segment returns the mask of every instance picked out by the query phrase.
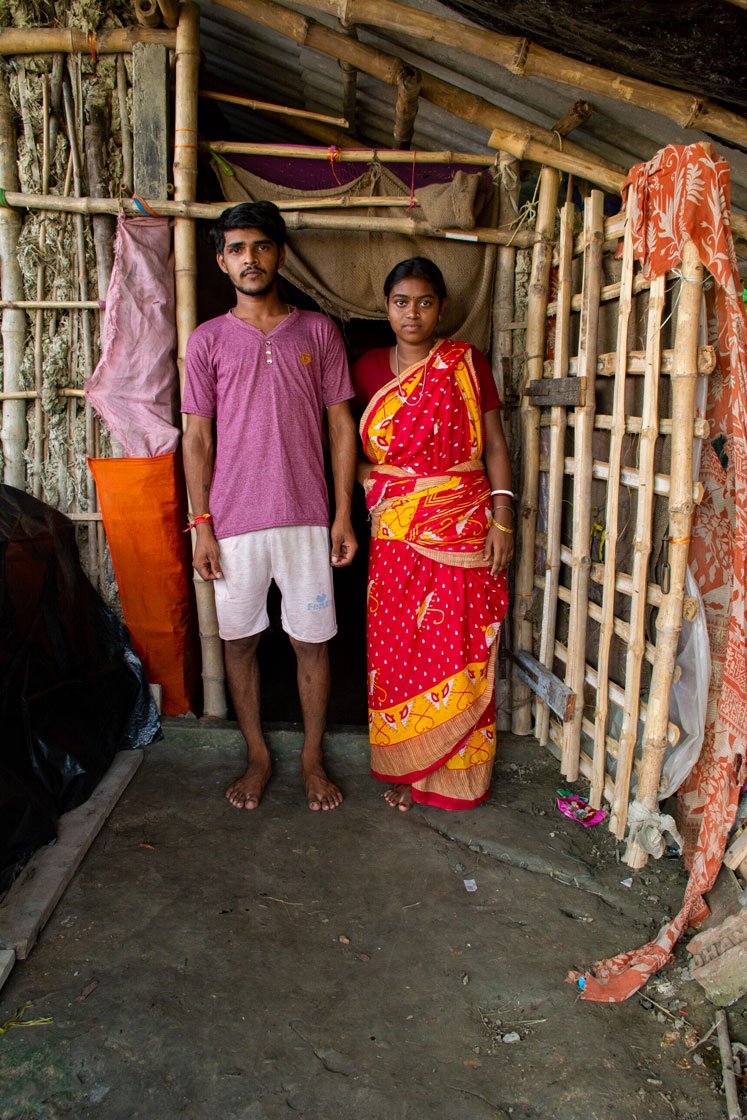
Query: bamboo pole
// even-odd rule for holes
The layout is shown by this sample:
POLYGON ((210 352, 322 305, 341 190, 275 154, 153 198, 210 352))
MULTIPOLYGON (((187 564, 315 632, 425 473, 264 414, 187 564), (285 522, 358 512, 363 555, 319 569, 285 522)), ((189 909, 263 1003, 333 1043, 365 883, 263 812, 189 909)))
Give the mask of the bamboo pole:
MULTIPOLYGON (((34 382, 37 395, 34 406, 34 468, 32 480, 32 489, 35 497, 41 500, 43 492, 45 417, 42 399, 43 381, 43 342, 44 318, 41 310, 37 310, 34 317, 34 382)), ((42 94, 41 146, 42 154, 40 189, 43 194, 48 193, 50 164, 49 143, 49 91, 47 74, 43 74, 41 78, 42 94)), ((46 239, 45 218, 43 214, 39 223, 38 244, 39 251, 36 274, 36 300, 43 299, 45 286, 45 272, 44 254, 46 239)))
MULTIPOLYGON (((80 195, 83 185, 81 160, 71 88, 71 83, 65 80, 62 90, 67 134, 73 171, 73 184, 75 192, 80 195)), ((88 278, 86 262, 84 216, 76 213, 74 226, 76 235, 76 261, 79 299, 88 302, 88 278)), ((90 313, 86 310, 80 310, 84 381, 88 382, 93 372, 93 342, 90 313)), ((98 572, 98 542, 95 524, 90 524, 88 534, 88 558, 90 579, 95 583, 102 573, 98 572)), ((90 403, 85 401, 85 434, 86 456, 95 455, 95 425, 94 413, 90 403)), ((91 472, 87 469, 86 480, 86 493, 88 512, 94 512, 98 509, 96 488, 91 472)))
POLYGON ((621 839, 624 835, 630 791, 630 782, 637 738, 643 655, 645 643, 646 605, 645 584, 652 544, 652 531, 654 500, 655 455, 658 436, 659 388, 661 345, 661 330, 666 294, 666 275, 661 275, 652 282, 648 307, 645 378, 642 411, 642 427, 639 443, 639 472, 641 483, 637 493, 634 552, 632 573, 633 591, 630 608, 630 639, 627 646, 625 669, 625 703, 619 739, 620 743, 615 781, 615 792, 609 828, 621 839))
POLYGON ((605 518, 606 539, 604 561, 604 579, 602 597, 602 620, 600 624, 598 642, 598 685, 596 697, 595 734, 593 754, 594 768, 589 800, 594 807, 600 806, 604 787, 608 706, 608 687, 611 644, 613 632, 616 564, 617 556, 620 477, 625 426, 625 417, 628 329, 632 305, 632 285, 634 269, 633 232, 630 220, 633 196, 631 191, 627 208, 628 220, 623 247, 623 256, 617 336, 617 366, 614 384, 613 409, 613 424, 610 441, 605 518))
MULTIPOLYGON (((514 316, 516 250, 513 246, 502 246, 498 248, 492 310, 492 372, 503 406, 503 424, 510 446, 512 434, 508 430, 507 398, 515 395, 513 364, 514 333, 509 327, 514 316)), ((519 164, 512 156, 501 152, 499 163, 499 225, 509 227, 518 218, 520 185, 519 164)), ((496 718, 498 731, 511 731, 511 712, 513 705, 511 671, 506 668, 502 677, 496 670, 496 718)), ((511 646, 512 620, 509 612, 504 620, 502 631, 506 646, 511 646)))
MULTIPOLYGON (((533 582, 539 475, 539 453, 540 409, 524 394, 521 399, 522 471, 518 532, 519 553, 515 584, 514 627, 514 648, 532 653, 532 621, 527 616, 533 593, 533 582)), ((546 310, 552 253, 551 244, 554 233, 559 186, 559 174, 555 169, 547 167, 541 169, 536 228, 538 239, 533 250, 528 302, 525 350, 525 383, 541 378, 545 352, 546 310)), ((514 734, 527 735, 531 728, 531 690, 514 674, 513 688, 514 700, 512 727, 514 734)))
MULTIPOLYGON (((695 244, 689 240, 683 245, 681 290, 678 304, 674 367, 672 378, 672 403, 671 488, 669 500, 669 531, 668 542, 669 585, 656 621, 656 643, 657 659, 652 673, 636 802, 645 809, 654 810, 658 805, 658 789, 665 748, 670 696, 682 618, 685 582, 692 518, 693 424, 697 375, 697 354, 702 294, 703 269, 695 244)), ((626 863, 633 867, 641 867, 647 856, 637 844, 629 842, 625 856, 626 863)))
MULTIPOLYGON (((514 298, 516 250, 513 244, 499 247, 498 251, 492 320, 493 334, 492 355, 493 375, 501 398, 505 401, 506 395, 515 391, 513 380, 513 353, 514 339, 511 327, 514 317, 514 298)), ((501 153, 499 160, 499 226, 510 229, 519 215, 520 165, 515 158, 506 153, 501 153)))
MULTIPOLYGON (((597 413, 594 418, 593 426, 595 430, 604 431, 611 431, 613 424, 613 417, 609 414, 597 413)), ((627 435, 640 435, 643 427, 642 418, 628 415, 625 421, 626 426, 625 430, 627 435)), ((694 434, 696 438, 703 439, 709 438, 710 432, 710 423, 703 418, 696 418, 694 425, 694 434)), ((672 423, 671 418, 660 418, 658 422, 658 431, 660 436, 670 436, 672 432, 672 423)), ((571 411, 567 418, 568 426, 574 429, 577 425, 575 413, 571 411)), ((542 416, 541 421, 541 426, 549 426, 549 419, 542 416)))
MULTIPOLYGON (((564 452, 566 429, 566 407, 553 406, 550 415, 550 459, 548 477, 548 520, 546 536, 545 583, 543 599, 539 662, 552 671, 557 617, 558 592, 561 562, 560 552, 563 504, 564 452)), ((558 291, 553 378, 560 379, 567 376, 569 360, 575 208, 569 200, 561 210, 560 222, 558 291)), ((538 699, 536 703, 535 736, 543 747, 547 745, 549 724, 549 707, 538 699)))
POLYGON ((422 76, 419 71, 411 67, 405 66, 397 84, 398 93, 395 108, 395 115, 393 135, 395 148, 402 150, 408 150, 411 144, 418 110, 422 76))
POLYGON ((199 89, 198 96, 203 99, 232 104, 273 114, 279 114, 290 117, 323 122, 344 128, 348 127, 348 121, 343 117, 336 117, 258 100, 218 91, 199 89))
POLYGON ((129 54, 136 43, 148 43, 161 45, 173 50, 176 44, 176 36, 172 30, 152 29, 132 26, 127 28, 106 28, 89 32, 73 28, 11 28, 0 31, 0 56, 25 55, 40 55, 57 53, 90 55, 94 50, 97 55, 118 54, 129 54))
MULTIPOLYGON (((423 219, 410 217, 366 216, 349 217, 339 214, 314 213, 313 209, 361 209, 383 206, 407 207, 407 199, 402 197, 390 199, 379 196, 363 197, 353 198, 319 198, 307 200, 282 199, 277 201, 289 230, 313 229, 355 233, 368 231, 473 243, 510 244, 520 248, 530 247, 537 239, 532 231, 476 227, 468 231, 457 229, 437 229, 423 219)), ((76 198, 46 195, 31 195, 8 191, 6 198, 11 205, 84 215, 123 213, 138 217, 142 212, 134 201, 84 197, 76 198)), ((226 203, 198 203, 190 200, 176 199, 172 200, 146 200, 146 205, 156 215, 173 216, 180 220, 215 219, 228 207, 226 203)))
MULTIPOLYGON (((708 375, 716 369, 716 351, 714 346, 707 345, 698 347, 697 362, 697 371, 699 375, 708 375)), ((646 351, 628 351, 626 375, 646 375, 646 351)), ((616 353, 601 353, 597 356, 596 377, 614 377, 615 371, 616 353)), ((673 350, 664 348, 660 354, 660 375, 670 375, 673 367, 673 350)), ((577 358, 571 357, 569 365, 569 373, 578 375, 579 367, 577 358)), ((544 376, 547 378, 552 376, 552 362, 546 362, 544 368, 544 376)), ((632 288, 635 292, 635 283, 632 288)))
MULTIPOLYGON (((560 149, 554 132, 502 110, 481 98, 431 75, 422 74, 421 96, 449 112, 480 126, 491 133, 489 146, 511 153, 517 158, 547 165, 598 183, 607 189, 619 191, 625 176, 623 169, 591 156, 581 147, 570 141, 564 141, 560 149)), ((269 0, 216 0, 220 4, 307 47, 349 62, 360 70, 390 85, 398 85, 404 64, 399 59, 362 44, 269 0)))
MULTIPOLYGON (((200 53, 199 30, 199 8, 189 0, 181 5, 177 33, 176 60, 174 183, 176 200, 192 202, 196 198, 197 176, 197 96, 200 53)), ((174 241, 176 296, 177 353, 181 396, 183 391, 186 344, 197 323, 197 258, 196 225, 193 217, 180 217, 174 222, 174 241)), ((204 580, 193 570, 202 656, 204 715, 224 719, 227 709, 222 645, 220 639, 212 584, 204 580)))
POLYGON ((696 128, 722 137, 742 146, 747 145, 747 120, 734 112, 690 93, 668 89, 642 80, 622 75, 595 65, 575 60, 538 46, 527 39, 510 36, 443 17, 395 0, 308 0, 306 7, 334 14, 348 22, 399 31, 423 40, 444 43, 490 61, 521 77, 541 78, 633 105, 669 118, 684 128, 696 128))
MULTIPOLYGON (((4 469, 3 482, 23 490, 26 484, 26 471, 24 457, 26 438, 26 407, 23 401, 7 399, 2 404, 2 449, 4 469)), ((23 280, 18 259, 18 243, 21 230, 21 219, 18 210, 0 206, 0 291, 3 301, 10 303, 24 298, 23 280)), ((21 374, 28 319, 23 311, 5 307, 2 314, 2 336, 3 348, 2 367, 4 392, 21 391, 22 378, 21 374)), ((8 187, 18 187, 17 151, 13 109, 8 90, 5 72, 0 69, 0 181, 8 187)))
POLYGON ((594 110, 594 106, 589 102, 584 100, 577 100, 559 119, 556 123, 553 131, 559 132, 564 136, 569 134, 586 121, 592 114, 594 110))
MULTIPOLYGON (((339 157, 340 163, 371 163, 374 159, 383 163, 428 164, 456 164, 492 167, 495 163, 495 153, 469 153, 446 150, 433 151, 421 150, 403 152, 396 149, 351 147, 342 149, 339 157)), ((316 146, 230 141, 209 141, 206 146, 208 150, 221 154, 268 156, 328 161, 330 156, 329 149, 316 146)))
POLYGON ((61 300, 0 300, 0 310, 9 309, 29 311, 36 310, 90 309, 95 310, 100 310, 99 301, 61 300))

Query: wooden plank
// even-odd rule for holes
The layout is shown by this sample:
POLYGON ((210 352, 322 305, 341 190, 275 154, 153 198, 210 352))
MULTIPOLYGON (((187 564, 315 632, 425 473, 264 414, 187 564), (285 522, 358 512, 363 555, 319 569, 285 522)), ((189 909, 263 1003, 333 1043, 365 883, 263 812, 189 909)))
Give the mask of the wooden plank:
POLYGON ((13 949, 0 949, 0 990, 9 976, 12 970, 16 960, 16 955, 13 949))
POLYGON ((0 908, 0 946, 14 950, 19 961, 26 959, 36 940, 100 830, 142 761, 143 753, 139 751, 119 751, 107 773, 89 798, 84 804, 62 816, 59 821, 57 842, 42 849, 34 854, 12 886, 0 908))
POLYGON ((167 199, 168 171, 168 151, 170 139, 168 132, 169 110, 169 76, 167 51, 164 47, 148 44, 136 44, 133 50, 133 89, 134 192, 146 199, 167 199))
POLYGON ((547 668, 525 651, 519 651, 510 655, 517 667, 517 674, 528 687, 564 722, 572 718, 575 707, 575 694, 547 668))
POLYGON ((585 378, 571 377, 563 377, 551 379, 544 379, 529 383, 526 388, 526 393, 531 399, 532 404, 539 407, 575 407, 584 405, 585 398, 586 382, 585 378))

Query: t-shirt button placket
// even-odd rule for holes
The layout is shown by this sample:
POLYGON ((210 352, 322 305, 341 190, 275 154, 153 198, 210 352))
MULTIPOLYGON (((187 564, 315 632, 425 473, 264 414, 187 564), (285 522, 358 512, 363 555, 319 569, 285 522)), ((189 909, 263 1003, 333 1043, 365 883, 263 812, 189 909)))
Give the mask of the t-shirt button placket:
POLYGON ((265 351, 267 364, 272 364, 273 360, 271 342, 266 342, 266 347, 265 351))

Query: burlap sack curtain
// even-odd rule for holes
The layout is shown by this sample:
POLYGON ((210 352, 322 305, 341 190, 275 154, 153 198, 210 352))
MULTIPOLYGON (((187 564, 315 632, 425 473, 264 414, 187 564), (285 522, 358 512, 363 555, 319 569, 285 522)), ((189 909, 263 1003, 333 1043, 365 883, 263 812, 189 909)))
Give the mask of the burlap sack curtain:
MULTIPOLYGON (((441 335, 466 340, 486 351, 490 346, 492 291, 497 252, 495 246, 406 236, 398 233, 321 231, 317 229, 290 231, 283 272, 296 285, 319 304, 322 310, 338 318, 384 318, 383 281, 396 262, 412 256, 427 256, 442 268, 450 299, 440 329, 441 335)), ((230 171, 218 164, 216 171, 227 203, 235 203, 267 199, 360 196, 409 197, 409 187, 382 165, 375 163, 352 182, 326 190, 303 191, 271 183, 243 168, 232 164, 230 171)), ((457 172, 452 183, 424 187, 416 191, 417 214, 442 228, 468 228, 496 225, 497 196, 492 187, 485 191, 483 176, 457 172)), ((406 210, 379 207, 350 211, 351 219, 370 215, 402 217, 406 210)))

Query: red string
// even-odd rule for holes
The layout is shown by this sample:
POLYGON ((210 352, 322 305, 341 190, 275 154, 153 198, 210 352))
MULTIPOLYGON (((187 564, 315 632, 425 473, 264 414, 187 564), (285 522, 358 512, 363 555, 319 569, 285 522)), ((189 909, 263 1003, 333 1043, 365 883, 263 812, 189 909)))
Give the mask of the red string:
POLYGON ((96 32, 93 30, 89 30, 87 38, 88 45, 92 62, 93 71, 96 75, 97 67, 97 47, 96 32))
POLYGON ((414 152, 413 155, 411 185, 410 195, 408 205, 408 210, 416 206, 415 193, 415 178, 416 158, 414 152))
POLYGON ((339 178, 336 171, 335 164, 341 157, 341 153, 339 148, 333 145, 328 148, 327 156, 332 172, 334 179, 338 185, 343 186, 343 184, 339 178))

